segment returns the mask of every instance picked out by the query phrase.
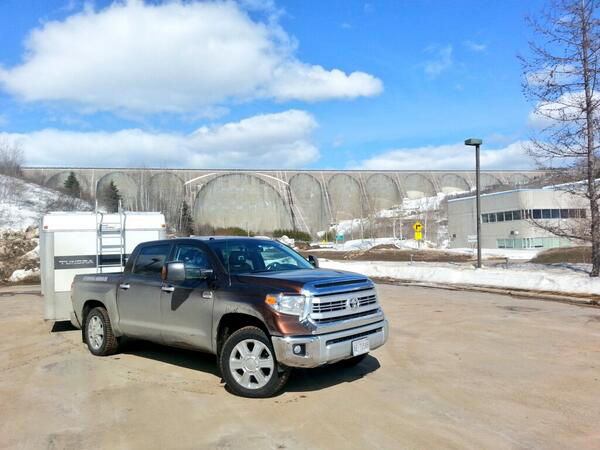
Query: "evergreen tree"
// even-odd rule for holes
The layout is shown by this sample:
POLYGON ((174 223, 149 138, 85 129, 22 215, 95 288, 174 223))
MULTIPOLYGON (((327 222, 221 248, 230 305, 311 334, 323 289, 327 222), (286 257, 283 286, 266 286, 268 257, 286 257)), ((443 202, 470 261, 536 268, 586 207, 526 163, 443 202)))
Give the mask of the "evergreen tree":
POLYGON ((189 206, 185 200, 184 200, 182 204, 181 210, 180 231, 188 235, 192 235, 194 231, 194 224, 193 220, 189 206))
POLYGON ((119 203, 122 198, 117 187, 112 180, 108 186, 107 186, 105 194, 105 202, 108 212, 118 212, 119 203))
POLYGON ((68 177, 64 183, 64 188, 68 194, 74 197, 80 197, 81 193, 81 188, 79 182, 76 177, 74 172, 71 171, 68 177))

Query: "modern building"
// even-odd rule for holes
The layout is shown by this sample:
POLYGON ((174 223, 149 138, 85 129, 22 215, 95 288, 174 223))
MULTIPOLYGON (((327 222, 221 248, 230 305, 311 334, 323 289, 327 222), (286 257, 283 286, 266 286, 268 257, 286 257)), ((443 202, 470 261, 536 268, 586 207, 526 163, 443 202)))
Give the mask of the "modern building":
MULTIPOLYGON (((552 224, 558 221, 580 221, 589 217, 589 205, 584 197, 559 190, 547 188, 543 189, 520 189, 481 195, 481 235, 483 248, 543 248, 566 247, 582 244, 567 239, 558 237, 541 228, 534 222, 552 224)), ((476 243, 476 196, 448 200, 448 229, 450 240, 450 247, 455 248, 473 247, 476 243)))

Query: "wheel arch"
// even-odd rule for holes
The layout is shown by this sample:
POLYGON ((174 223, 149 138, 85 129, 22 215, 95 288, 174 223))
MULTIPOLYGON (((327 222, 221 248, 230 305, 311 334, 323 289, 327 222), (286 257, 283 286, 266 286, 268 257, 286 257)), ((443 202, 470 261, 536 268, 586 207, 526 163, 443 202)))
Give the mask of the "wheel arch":
POLYGON ((85 331, 87 316, 91 310, 97 307, 101 307, 107 309, 104 303, 96 299, 87 299, 83 304, 81 312, 81 321, 82 341, 85 342, 85 331))
POLYGON ((231 334, 240 329, 247 326, 255 326, 263 331, 270 340, 270 334, 266 325, 263 320, 256 316, 245 313, 232 312, 224 314, 219 320, 214 337, 214 347, 216 355, 220 355, 221 350, 224 343, 231 334))

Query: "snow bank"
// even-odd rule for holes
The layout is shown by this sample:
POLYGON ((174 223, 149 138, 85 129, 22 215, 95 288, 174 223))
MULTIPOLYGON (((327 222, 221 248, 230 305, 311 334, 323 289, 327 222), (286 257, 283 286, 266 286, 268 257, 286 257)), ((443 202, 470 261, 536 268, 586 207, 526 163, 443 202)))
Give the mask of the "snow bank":
POLYGON ((363 274, 370 277, 378 277, 441 284, 454 284, 526 290, 544 291, 567 294, 600 295, 600 279, 594 279, 583 273, 557 273, 551 270, 528 270, 493 268, 476 269, 468 266, 458 266, 454 267, 434 264, 430 263, 416 264, 396 262, 376 262, 340 261, 320 260, 321 267, 339 270, 346 270, 363 274))

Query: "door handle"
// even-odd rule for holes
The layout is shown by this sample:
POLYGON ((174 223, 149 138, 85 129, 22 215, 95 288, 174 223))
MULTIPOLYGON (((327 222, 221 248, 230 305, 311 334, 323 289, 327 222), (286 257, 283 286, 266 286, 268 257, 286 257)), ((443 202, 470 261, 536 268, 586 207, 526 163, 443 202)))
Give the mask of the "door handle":
POLYGON ((161 289, 162 291, 170 293, 174 292, 175 288, 176 287, 170 286, 162 286, 161 289))
POLYGON ((212 299, 213 297, 213 292, 211 291, 203 291, 202 294, 202 298, 207 299, 212 299))
POLYGON ((128 290, 130 288, 130 284, 121 284, 119 285, 120 289, 124 290, 128 290))

